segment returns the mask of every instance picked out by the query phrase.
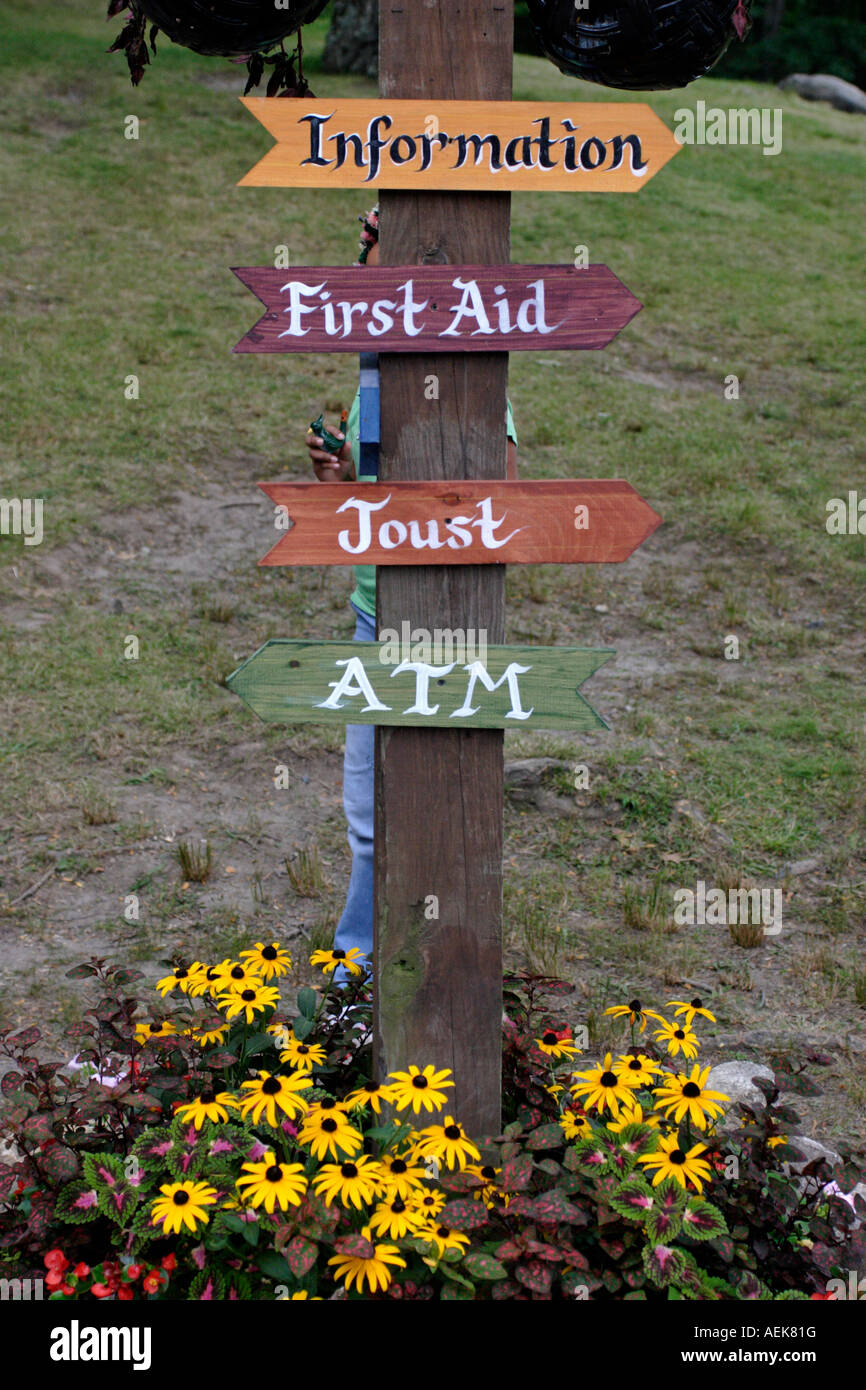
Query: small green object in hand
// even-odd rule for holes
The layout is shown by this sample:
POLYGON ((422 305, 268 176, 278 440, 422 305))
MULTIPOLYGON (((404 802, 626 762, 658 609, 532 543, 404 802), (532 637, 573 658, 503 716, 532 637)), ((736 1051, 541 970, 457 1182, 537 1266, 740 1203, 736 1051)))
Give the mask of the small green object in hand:
MULTIPOLYGON (((324 425, 324 415, 320 414, 310 425, 309 432, 322 439, 325 449, 335 454, 339 454, 345 443, 345 436, 342 440, 330 432, 324 425)), ((347 412, 343 411, 341 417, 341 425, 345 428, 347 412)))

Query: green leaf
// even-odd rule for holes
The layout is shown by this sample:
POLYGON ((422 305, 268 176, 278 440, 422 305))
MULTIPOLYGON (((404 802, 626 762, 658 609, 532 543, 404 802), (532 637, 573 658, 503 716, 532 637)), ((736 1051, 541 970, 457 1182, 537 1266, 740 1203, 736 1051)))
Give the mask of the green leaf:
POLYGON ((314 1019, 318 1002, 318 996, 315 990, 307 987, 300 990, 297 996, 297 1002, 300 1013, 304 1018, 310 1020, 314 1019))
POLYGON ((313 1031, 314 1025, 312 1020, 300 1014, 293 1022, 293 1029, 295 1037, 300 1041, 304 1041, 310 1034, 313 1031))
POLYGON ((440 1297, 442 1301, 471 1301, 474 1297, 474 1286, 470 1286, 472 1291, 456 1283, 449 1282, 443 1286, 440 1297))
POLYGON ((450 1201, 444 1206, 438 1219, 441 1223, 452 1229, 463 1231, 469 1231, 485 1225, 488 1219, 488 1215, 483 1202, 471 1199, 466 1198, 450 1201))
POLYGON ((498 1280, 508 1277, 508 1271, 493 1255, 477 1252, 470 1252, 464 1257, 463 1266, 473 1277, 490 1280, 498 1280))
POLYGON ((289 1264, 284 1256, 274 1251, 265 1251, 257 1257, 258 1268, 264 1274, 276 1281, 283 1282, 291 1278, 292 1272, 289 1264))
POLYGON ((286 1248, 286 1254, 292 1275, 298 1279, 303 1278, 315 1264, 318 1257, 319 1249, 316 1243, 297 1234, 286 1248))
POLYGON ((446 1279, 470 1291, 470 1296, 474 1296, 475 1290, 475 1285, 461 1274, 449 1264, 440 1261, 437 1267, 437 1272, 444 1276, 446 1279))
POLYGON ((669 1286, 672 1282, 680 1278, 685 1268, 684 1252, 662 1243, 657 1243, 645 1248, 643 1255, 643 1266, 650 1279, 657 1285, 661 1287, 669 1286))
POLYGON ((614 1195, 607 1198, 611 1208, 621 1216, 633 1221, 644 1222, 654 1205, 654 1198, 650 1186, 642 1176, 635 1174, 622 1182, 614 1195))
POLYGON ((727 1234, 727 1226, 721 1213, 714 1205, 702 1198, 692 1198, 682 1216, 682 1233, 694 1240, 711 1240, 727 1234))
POLYGON ((266 1032, 258 1032, 246 1040, 245 1052, 247 1057, 251 1057, 259 1055, 275 1045, 275 1036, 266 1032))
POLYGON ((562 1129, 559 1123, 550 1123, 538 1127, 532 1131, 525 1142, 525 1146, 528 1151, 535 1151, 541 1149, 553 1149, 563 1147, 564 1143, 564 1137, 562 1129))
POLYGON ((526 1154, 520 1154, 508 1160, 503 1166, 496 1185, 504 1192, 509 1193, 521 1191, 527 1188, 531 1181, 534 1168, 533 1158, 526 1154))

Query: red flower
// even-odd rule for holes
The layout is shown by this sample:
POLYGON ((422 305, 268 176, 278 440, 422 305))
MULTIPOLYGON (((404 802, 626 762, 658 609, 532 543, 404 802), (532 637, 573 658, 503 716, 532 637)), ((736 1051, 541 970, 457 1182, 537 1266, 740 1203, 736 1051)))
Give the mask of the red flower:
POLYGON ((62 1272, 69 1267, 69 1263, 62 1251, 58 1248, 54 1248, 45 1254, 44 1259, 44 1264, 49 1270, 62 1272))
POLYGON ((94 1297, 100 1299, 112 1296, 114 1292, 114 1288, 105 1283, 98 1282, 94 1282, 91 1287, 90 1291, 94 1297))
POLYGON ((117 1296, 118 1300, 126 1301, 134 1299, 134 1291, 127 1285, 120 1285, 117 1290, 117 1296))
POLYGON ((65 1283, 65 1276, 61 1271, 51 1269, 47 1274, 44 1281, 47 1288, 53 1292, 60 1288, 61 1285, 65 1283))
POLYGON ((160 1262, 162 1269, 171 1272, 175 1270, 177 1266, 177 1260, 174 1252, 162 1257, 160 1262))
POLYGON ((75 1290, 74 1286, 64 1283, 59 1290, 64 1296, 70 1296, 74 1294, 75 1290))
POLYGON ((162 1271, 154 1270, 150 1270, 143 1279, 142 1284, 145 1291, 149 1294, 153 1294, 159 1291, 162 1281, 162 1271))
POLYGON ((79 1262, 74 1268, 73 1273, 78 1279, 87 1277, 91 1273, 90 1266, 83 1262, 79 1262))
POLYGON ((133 1282, 138 1279, 141 1274, 143 1267, 141 1264, 130 1264, 126 1269, 126 1274, 129 1280, 133 1282))
POLYGON ((819 1293, 821 1292, 816 1292, 809 1297, 812 1301, 816 1300, 823 1301, 835 1301, 835 1294, 831 1292, 819 1293))
POLYGON ((103 1269, 106 1276, 109 1280, 120 1278, 121 1268, 119 1261, 111 1261, 103 1262, 103 1269))

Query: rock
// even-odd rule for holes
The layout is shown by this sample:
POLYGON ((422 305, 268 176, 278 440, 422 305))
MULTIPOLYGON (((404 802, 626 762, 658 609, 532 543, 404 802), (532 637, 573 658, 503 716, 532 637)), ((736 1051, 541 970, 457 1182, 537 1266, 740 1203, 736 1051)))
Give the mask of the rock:
POLYGON ((860 114, 866 114, 866 93, 855 85, 837 77, 827 74, 815 74, 811 75, 795 73, 782 80, 778 85, 782 90, 791 91, 807 100, 825 102, 840 110, 860 114))
POLYGON ((838 1164, 842 1162, 841 1156, 836 1152, 817 1140, 800 1135, 792 1135, 789 1140, 790 1146, 797 1150, 802 1156, 798 1161, 792 1161, 789 1165, 793 1171, 799 1172, 809 1163, 816 1159, 823 1158, 832 1165, 838 1164))
POLYGON ((783 866, 782 877, 791 876, 802 876, 813 872, 819 868, 821 863, 820 858, 812 857, 787 863, 783 866))
POLYGON ((546 772, 556 769, 570 769, 571 765, 563 760, 546 757, 538 757, 508 762, 505 765, 504 771, 505 787, 510 790, 516 788, 527 789, 537 787, 541 782, 546 772))
POLYGON ((705 1088, 723 1093, 729 1097, 731 1108, 737 1101, 761 1108, 765 1105, 765 1097, 758 1087, 753 1084, 752 1078, 758 1077, 772 1083, 776 1080, 774 1074, 769 1067, 749 1061, 732 1061, 719 1064, 711 1070, 705 1088))

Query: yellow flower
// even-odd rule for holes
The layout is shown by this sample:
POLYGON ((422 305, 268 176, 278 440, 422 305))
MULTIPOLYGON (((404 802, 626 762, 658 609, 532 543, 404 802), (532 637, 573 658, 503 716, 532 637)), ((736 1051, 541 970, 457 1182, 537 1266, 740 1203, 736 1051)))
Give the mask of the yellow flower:
POLYGON ((711 1068, 707 1066, 702 1071, 696 1063, 688 1077, 683 1073, 665 1075, 662 1085, 655 1088, 654 1094, 657 1099, 657 1108, 678 1124, 687 1114, 701 1130, 706 1128, 708 1118, 716 1118, 724 1114, 724 1106, 718 1103, 731 1099, 725 1094, 705 1089, 711 1068))
POLYGON ((176 1113, 184 1123, 194 1122, 196 1130, 200 1130, 205 1119, 215 1123, 227 1121, 229 1117, 228 1108, 236 1109, 239 1103, 230 1092, 224 1091, 215 1095, 206 1092, 200 1097, 189 1103, 178 1108, 176 1113))
POLYGON ((586 1137, 592 1134, 592 1127, 586 1115, 578 1115, 570 1111, 565 1111, 559 1121, 566 1139, 573 1140, 586 1137))
POLYGON ((402 1198, 408 1200, 414 1192, 423 1187, 424 1181, 427 1175, 425 1169, 413 1165, 411 1161, 412 1153, 401 1154, 386 1154, 380 1159, 384 1183, 388 1194, 395 1193, 402 1198))
POLYGON ((380 1164, 368 1156, 363 1154, 338 1164, 324 1164, 312 1181, 316 1193, 330 1206, 338 1197, 345 1208, 352 1204, 360 1211, 362 1204, 368 1204, 380 1194, 384 1186, 380 1164))
POLYGON ((689 1001, 669 1001, 667 1007, 674 1007, 675 1016, 682 1014, 685 1027, 690 1028, 696 1015, 701 1016, 712 1022, 716 1022, 716 1018, 705 1006, 700 997, 696 997, 689 1001))
POLYGON ((535 1043, 544 1054, 556 1058, 561 1058, 579 1055, 580 1049, 575 1046, 569 1037, 561 1038, 552 1030, 548 1030, 539 1038, 534 1039, 535 1043))
POLYGON ((191 997, 200 997, 207 993, 214 997, 225 985, 224 977, 222 973, 223 967, 232 964, 226 960, 221 966, 203 967, 191 980, 188 992, 191 997))
POLYGON ((309 1075, 295 1073, 289 1076, 273 1075, 266 1071, 260 1071, 256 1078, 242 1083, 241 1089, 250 1092, 240 1100, 241 1116, 245 1119, 250 1115, 255 1125, 264 1117, 266 1123, 274 1127, 278 1124, 277 1113, 278 1108, 290 1119, 305 1113, 309 1108, 307 1100, 297 1093, 313 1086, 309 1075))
POLYGON ((381 1114, 382 1103, 390 1103, 392 1099, 391 1088, 369 1079, 345 1098, 343 1103, 347 1110, 363 1109, 369 1106, 377 1115, 381 1114))
POLYGON ((170 992, 178 987, 182 992, 187 993, 190 987, 190 983, 197 973, 193 968, 179 966, 170 974, 157 982, 155 988, 162 994, 163 998, 170 992))
POLYGON ((266 945, 261 942, 256 942, 254 948, 245 950, 240 953, 241 962, 246 959, 250 968, 256 970, 265 981, 286 974, 291 967, 292 962, 288 953, 276 941, 266 945))
POLYGON ((420 1227, 416 1233, 419 1238, 429 1241, 436 1246, 437 1257, 441 1257, 445 1250, 458 1250, 462 1253, 470 1245, 470 1239, 468 1235, 439 1224, 434 1219, 420 1227))
POLYGON ((417 1190, 412 1194, 409 1204, 413 1210, 416 1210, 428 1219, 437 1216, 447 1202, 445 1193, 437 1189, 423 1191, 417 1190))
POLYGON ((635 998, 625 1004, 611 1006, 604 1010, 604 1015, 619 1018, 626 1018, 631 1026, 639 1023, 641 1033, 645 1031, 647 1020, 652 1018, 662 1022, 664 1021, 658 1013, 643 1008, 639 999, 635 998))
POLYGON ((641 1106, 636 1099, 630 1105, 621 1107, 619 1118, 615 1121, 610 1121, 605 1125, 609 1131, 620 1132, 629 1125, 638 1123, 646 1125, 651 1128, 658 1128, 660 1121, 659 1117, 651 1113, 645 1117, 641 1106))
POLYGON ((135 1040, 142 1045, 153 1039, 177 1035, 178 1030, 174 1024, 166 1020, 161 1023, 143 1022, 135 1024, 135 1040))
POLYGON ((294 1037, 293 1031, 289 1031, 285 1036, 284 1050, 280 1052, 280 1061, 290 1065, 295 1071, 312 1072, 314 1067, 322 1065, 326 1059, 326 1050, 321 1044, 309 1044, 294 1037))
POLYGON ((597 1109, 600 1115, 608 1108, 615 1118, 619 1115, 619 1103, 631 1104, 633 1097, 633 1089, 635 1085, 628 1077, 611 1069, 611 1053, 607 1053, 603 1063, 588 1071, 574 1073, 583 1084, 570 1086, 571 1093, 577 1098, 582 1098, 585 1109, 597 1109))
POLYGON ((788 1140, 787 1136, 779 1135, 771 1137, 767 1141, 767 1147, 774 1148, 781 1145, 787 1144, 788 1140))
POLYGON ((389 1237, 393 1239, 402 1239, 409 1235, 413 1235, 426 1219, 421 1211, 407 1203, 398 1193, 392 1191, 375 1209, 370 1219, 370 1228, 376 1235, 389 1237))
POLYGON ((300 1206, 308 1185, 302 1164, 277 1163, 274 1152, 268 1152, 260 1162, 247 1162, 242 1165, 242 1173, 246 1175, 237 1179, 236 1186, 239 1190, 248 1189, 241 1194, 256 1208, 263 1205, 266 1211, 272 1215, 277 1204, 284 1212, 289 1205, 300 1206))
POLYGON ((205 1209, 217 1200, 217 1190, 205 1183, 186 1180, 161 1186, 160 1191, 163 1195, 152 1203, 152 1225, 162 1224, 164 1234, 180 1233, 184 1225, 194 1234, 198 1223, 207 1224, 209 1217, 205 1209))
POLYGON ((359 962, 365 959, 362 952, 357 948, 351 948, 347 951, 341 949, 323 950, 317 950, 310 956, 310 964, 321 966, 325 974, 332 973, 340 966, 344 966, 354 975, 359 976, 364 973, 364 969, 359 962))
POLYGON ((699 1044, 697 1037, 693 1032, 674 1023, 663 1022, 663 1027, 655 1031, 654 1035, 657 1040, 665 1042, 669 1054, 675 1056, 681 1051, 686 1058, 691 1060, 696 1057, 699 1044))
POLYGON ((621 1054, 612 1069, 624 1077, 628 1078, 632 1084, 638 1087, 651 1085, 654 1075, 662 1072, 662 1067, 652 1059, 644 1054, 635 1055, 631 1054, 621 1054))
POLYGON ((363 1135, 352 1126, 344 1112, 335 1106, 324 1109, 320 1106, 314 1106, 306 1117, 298 1135, 299 1143, 308 1146, 313 1156, 322 1161, 329 1156, 336 1160, 344 1157, 351 1157, 363 1147, 363 1135))
POLYGON ((371 1292, 386 1289, 393 1279, 389 1266, 406 1268, 406 1261, 399 1255, 398 1246, 374 1243, 370 1226, 364 1226, 361 1235, 373 1246, 373 1254, 368 1257, 339 1254, 329 1259, 328 1264, 336 1266, 333 1277, 344 1280, 347 1290, 355 1283, 359 1293, 363 1292, 364 1282, 368 1284, 371 1292))
POLYGON ((211 975, 218 986, 217 993, 241 991, 247 988, 262 986, 262 978, 258 971, 248 963, 243 963, 226 959, 208 972, 206 977, 211 975))
POLYGON ((659 1137, 659 1148, 652 1153, 640 1155, 637 1161, 657 1170, 652 1182, 652 1186, 658 1186, 665 1178, 672 1178, 685 1189, 688 1179, 700 1194, 703 1189, 703 1181, 709 1180, 711 1172, 709 1163, 699 1156, 707 1151, 704 1145, 696 1144, 687 1152, 680 1148, 678 1135, 674 1133, 667 1137, 659 1137))
POLYGON ((389 1074, 389 1089, 392 1100, 399 1112, 410 1106, 414 1114, 419 1114, 422 1109, 431 1112, 441 1109, 448 1101, 441 1087, 453 1088, 454 1082, 448 1079, 453 1073, 448 1069, 438 1071, 430 1064, 421 1071, 416 1065, 410 1065, 408 1072, 393 1072, 389 1074))
POLYGON ((321 1297, 316 1295, 311 1295, 305 1290, 301 1290, 290 1294, 286 1292, 277 1296, 275 1301, 295 1301, 300 1300, 319 1301, 323 1301, 321 1297))
POLYGON ((190 1030, 190 1036, 199 1043, 202 1048, 209 1045, 222 1043, 230 1030, 228 1024, 218 1023, 212 1021, 203 1028, 194 1028, 190 1030))
POLYGON ((249 986, 237 991, 232 990, 218 995, 217 1006, 225 1010, 226 1019, 230 1020, 243 1013, 247 1024, 253 1023, 257 1014, 275 1005, 279 999, 279 992, 276 988, 263 985, 259 982, 254 986, 249 986))
POLYGON ((462 1172, 470 1158, 480 1161, 480 1152, 453 1117, 447 1114, 443 1125, 430 1126, 421 1131, 415 1145, 415 1152, 421 1156, 431 1156, 444 1161, 448 1168, 459 1167, 462 1172))

